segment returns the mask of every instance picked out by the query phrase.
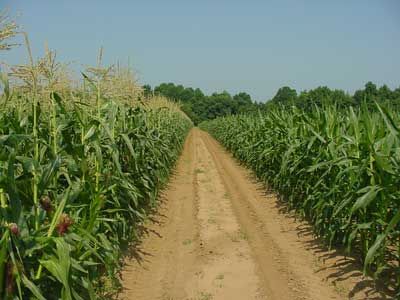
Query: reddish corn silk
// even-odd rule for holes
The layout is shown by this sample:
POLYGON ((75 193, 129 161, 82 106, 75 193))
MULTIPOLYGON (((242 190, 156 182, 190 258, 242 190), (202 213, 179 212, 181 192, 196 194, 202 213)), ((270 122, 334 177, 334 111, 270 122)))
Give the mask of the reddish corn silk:
POLYGON ((49 196, 45 195, 46 196, 43 196, 40 200, 41 207, 48 213, 50 213, 51 212, 53 208, 51 200, 50 200, 49 196))
POLYGON ((8 227, 9 227, 10 231, 13 235, 18 237, 20 233, 18 225, 15 223, 10 223, 8 227))
POLYGON ((60 236, 61 236, 68 232, 69 227, 75 222, 73 220, 68 214, 64 213, 63 213, 60 218, 60 221, 58 225, 57 226, 57 231, 59 235, 60 236))

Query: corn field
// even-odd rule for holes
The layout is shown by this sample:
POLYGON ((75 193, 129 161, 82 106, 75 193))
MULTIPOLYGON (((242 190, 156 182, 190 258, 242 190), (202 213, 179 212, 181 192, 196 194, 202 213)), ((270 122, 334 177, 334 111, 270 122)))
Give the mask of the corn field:
POLYGON ((63 65, 57 64, 55 52, 47 50, 44 58, 35 63, 30 55, 30 65, 10 67, 9 76, 2 73, 3 91, 0 95, 0 267, 0 299, 92 299, 107 298, 119 288, 119 273, 122 262, 122 253, 137 236, 137 224, 145 219, 147 210, 154 207, 158 192, 168 178, 170 170, 180 152, 187 133, 193 124, 176 106, 161 98, 144 98, 141 90, 128 69, 101 66, 101 50, 97 67, 87 68, 83 74, 84 80, 79 85, 69 79, 63 65))
POLYGON ((400 117, 377 105, 377 113, 370 113, 365 104, 362 109, 356 111, 351 108, 346 112, 339 111, 333 106, 306 112, 296 108, 286 109, 274 109, 267 113, 256 116, 233 116, 216 119, 201 124, 201 128, 207 130, 241 161, 253 170, 256 176, 277 192, 281 199, 289 208, 293 209, 312 223, 316 235, 324 238, 330 246, 340 246, 360 259, 364 266, 364 271, 377 277, 385 275, 388 284, 392 279, 398 282, 391 282, 398 287, 400 286, 400 139, 399 131, 400 117))

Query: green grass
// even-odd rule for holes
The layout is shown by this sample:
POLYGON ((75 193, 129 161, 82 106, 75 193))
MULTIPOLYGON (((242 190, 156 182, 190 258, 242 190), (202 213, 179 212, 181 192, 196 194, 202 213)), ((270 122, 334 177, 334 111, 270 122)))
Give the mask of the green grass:
POLYGON ((183 241, 182 244, 186 246, 190 245, 194 242, 190 239, 187 239, 183 241))

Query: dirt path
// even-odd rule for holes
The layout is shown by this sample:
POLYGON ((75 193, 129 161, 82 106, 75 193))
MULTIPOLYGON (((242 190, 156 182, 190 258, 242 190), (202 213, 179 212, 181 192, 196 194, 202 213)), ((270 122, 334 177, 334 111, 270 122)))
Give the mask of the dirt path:
POLYGON ((129 261, 122 275, 124 288, 121 298, 128 300, 195 300, 228 299, 232 300, 263 299, 282 300, 321 299, 389 299, 383 295, 373 291, 372 282, 363 279, 354 261, 334 251, 327 251, 313 238, 307 225, 280 211, 280 207, 274 194, 266 194, 263 188, 252 180, 248 171, 238 165, 222 147, 207 134, 197 129, 193 129, 188 138, 174 176, 162 197, 162 203, 159 212, 147 226, 148 234, 136 252, 136 258, 129 261))

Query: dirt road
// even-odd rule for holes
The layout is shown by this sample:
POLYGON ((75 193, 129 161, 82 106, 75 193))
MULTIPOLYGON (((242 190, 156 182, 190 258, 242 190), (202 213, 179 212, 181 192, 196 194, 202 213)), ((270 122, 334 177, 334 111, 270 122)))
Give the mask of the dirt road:
POLYGON ((237 164, 227 152, 213 139, 208 134, 194 128, 189 135, 181 158, 169 185, 163 194, 161 206, 158 213, 147 225, 147 234, 136 251, 136 259, 129 260, 122 275, 124 288, 121 298, 129 300, 179 300, 188 299, 195 300, 228 299, 232 300, 263 299, 282 300, 319 299, 385 299, 385 296, 373 291, 372 282, 362 278, 356 263, 334 251, 326 251, 313 237, 307 225, 282 212, 283 208, 273 193, 266 193, 264 188, 255 182, 248 171, 237 164))

